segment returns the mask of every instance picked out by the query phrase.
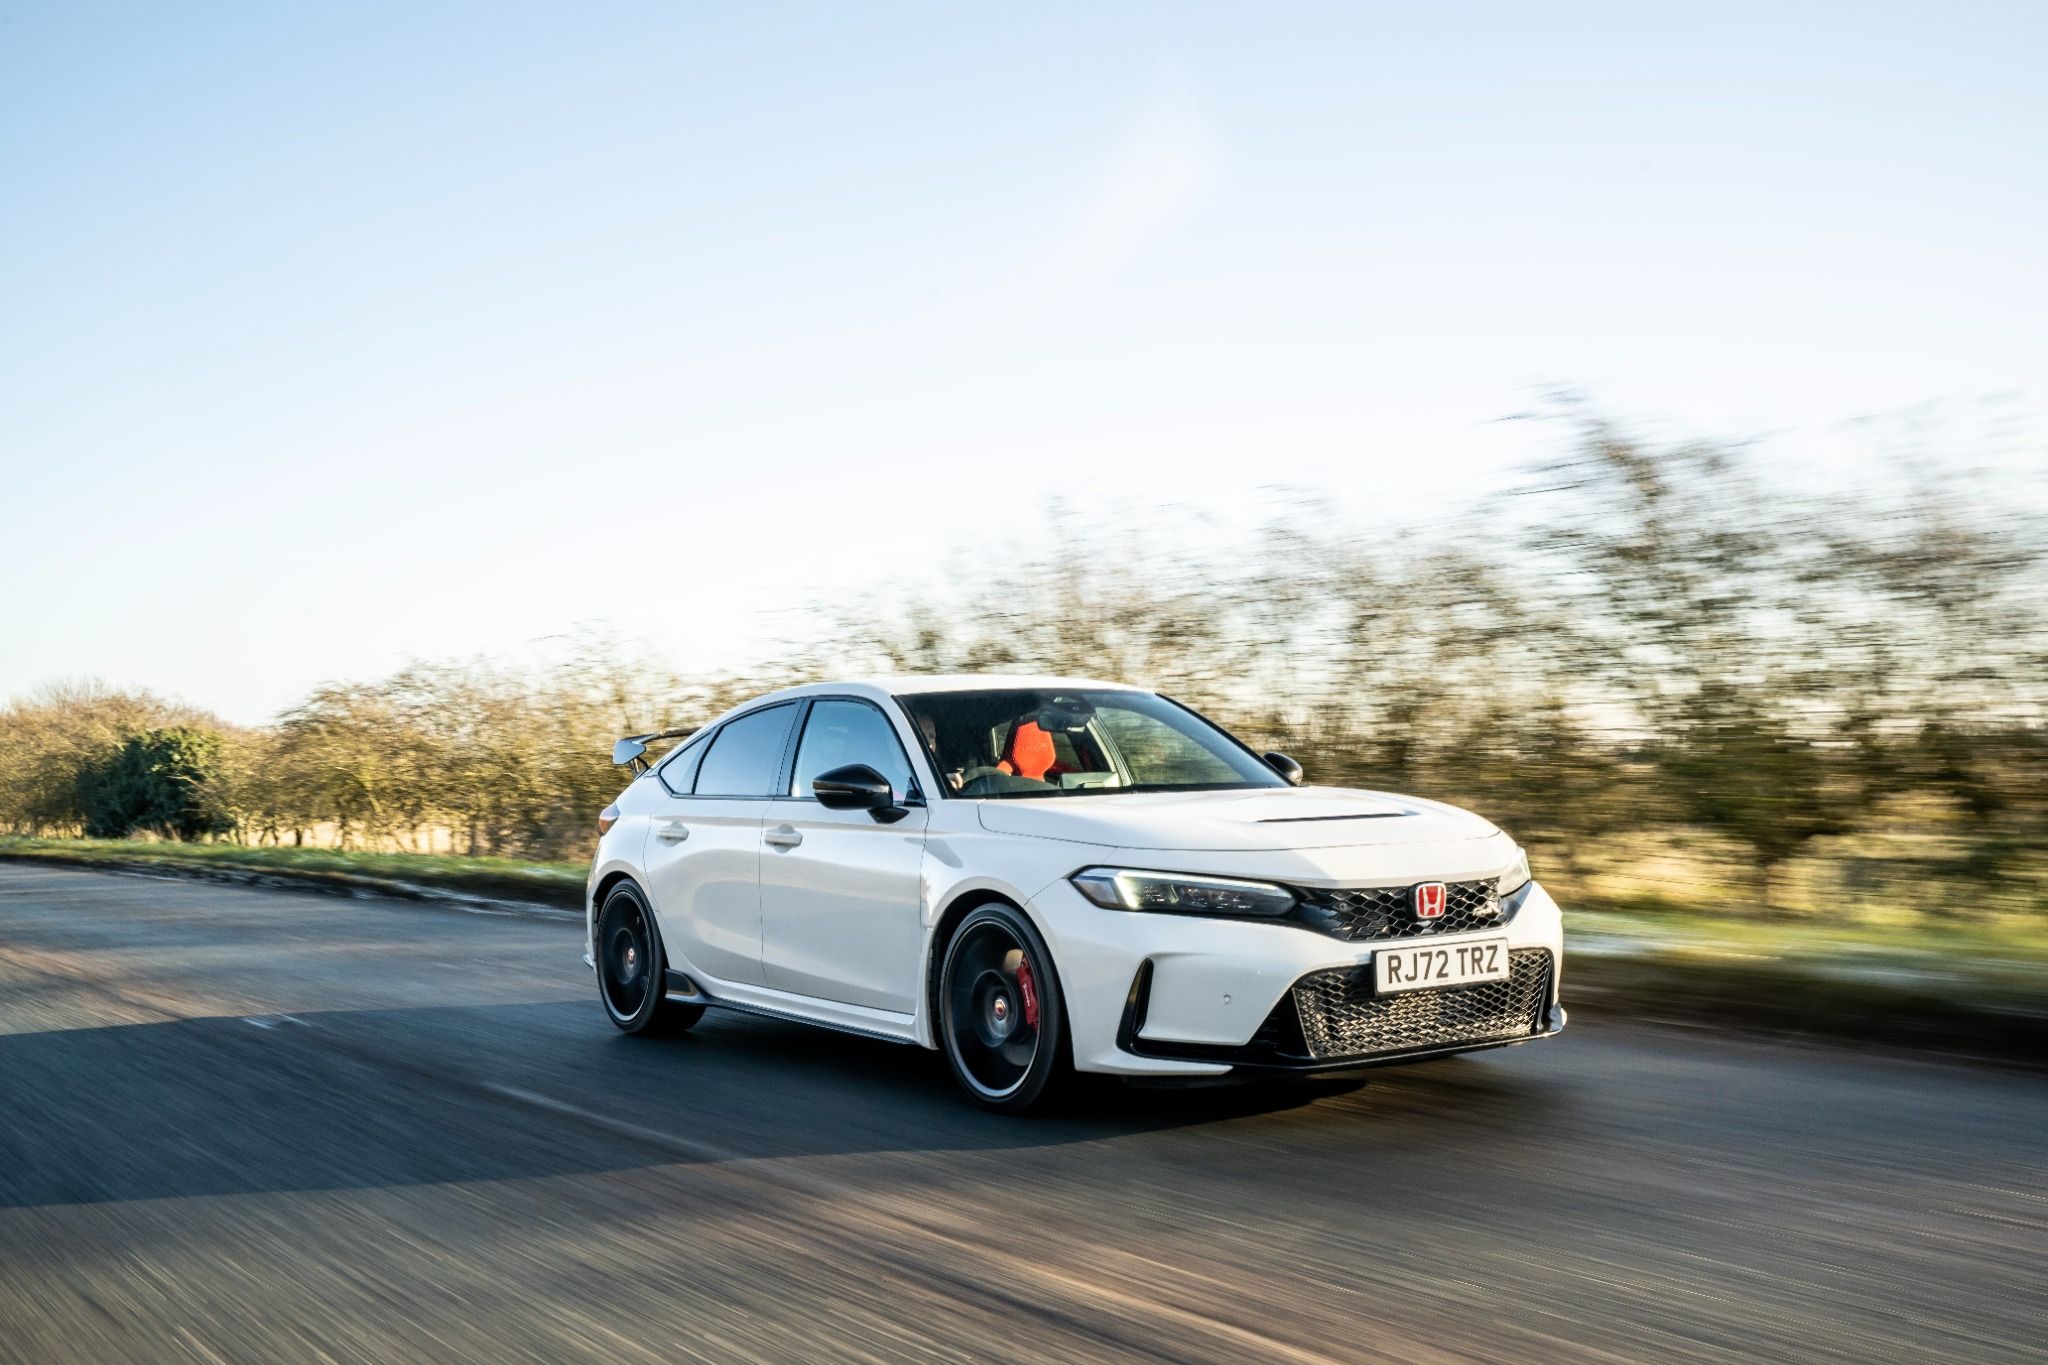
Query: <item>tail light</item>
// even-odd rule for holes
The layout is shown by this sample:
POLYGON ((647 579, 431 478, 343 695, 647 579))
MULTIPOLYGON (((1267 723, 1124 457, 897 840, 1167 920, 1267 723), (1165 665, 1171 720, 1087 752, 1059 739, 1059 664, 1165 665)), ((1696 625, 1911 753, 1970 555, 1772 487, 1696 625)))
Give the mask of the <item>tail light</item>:
POLYGON ((598 826, 601 837, 610 831, 618 821, 621 813, 618 807, 615 803, 605 807, 598 815, 598 826))

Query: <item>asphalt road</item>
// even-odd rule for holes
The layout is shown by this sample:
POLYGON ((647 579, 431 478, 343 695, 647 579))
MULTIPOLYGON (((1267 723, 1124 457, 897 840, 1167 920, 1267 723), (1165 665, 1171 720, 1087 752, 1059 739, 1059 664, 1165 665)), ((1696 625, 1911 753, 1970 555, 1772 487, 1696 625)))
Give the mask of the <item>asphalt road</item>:
POLYGON ((0 864, 0 1360, 78 1360, 1174 1360, 1965 1361, 2041 1359, 2048 1325, 2048 1086, 2036 1075, 1591 1022, 1540 1045, 1380 1072, 1366 1086, 1100 1092, 1080 1117, 1004 1120, 967 1107, 934 1054, 715 1012, 690 1036, 657 1042, 620 1037, 600 1014, 571 923, 392 903, 0 864))

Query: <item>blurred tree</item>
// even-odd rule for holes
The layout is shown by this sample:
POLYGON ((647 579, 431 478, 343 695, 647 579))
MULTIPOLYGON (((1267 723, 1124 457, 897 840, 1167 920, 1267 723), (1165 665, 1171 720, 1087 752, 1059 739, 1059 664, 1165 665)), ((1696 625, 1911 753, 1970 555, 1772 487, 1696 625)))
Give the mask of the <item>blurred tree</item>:
POLYGON ((1741 841, 1753 856, 1762 902, 1772 903, 1774 871, 1811 839, 1845 830, 1866 792, 1829 772, 1831 748, 1822 748, 1838 718, 1816 694, 1827 677, 1818 656, 1829 643, 1814 631, 1797 629, 1807 544, 1819 521, 1811 506, 1765 486, 1732 449, 1696 444, 1661 447, 1638 441, 1595 419, 1580 419, 1575 447, 1568 458, 1540 468, 1521 543, 1541 573, 1530 585, 1551 625, 1548 672, 1611 718, 1618 732, 1652 759, 1663 791, 1657 807, 1741 841))
POLYGON ((1757 697, 1711 684, 1690 698, 1682 731, 1655 751, 1656 761, 1686 817, 1738 839, 1750 848, 1756 860, 1760 904, 1766 909, 1777 906, 1775 871, 1813 838, 1845 832, 1862 793, 1831 784, 1823 748, 1795 731, 1757 697))

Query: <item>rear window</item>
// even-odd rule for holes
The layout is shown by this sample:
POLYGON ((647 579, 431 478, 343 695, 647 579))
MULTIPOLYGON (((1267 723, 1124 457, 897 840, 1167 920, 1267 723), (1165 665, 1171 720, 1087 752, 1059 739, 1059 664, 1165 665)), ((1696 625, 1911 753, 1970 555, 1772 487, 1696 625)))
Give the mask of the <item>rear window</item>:
POLYGON ((786 702, 729 721, 713 737, 697 771, 694 794, 698 796, 765 797, 775 794, 781 762, 796 707, 786 702))

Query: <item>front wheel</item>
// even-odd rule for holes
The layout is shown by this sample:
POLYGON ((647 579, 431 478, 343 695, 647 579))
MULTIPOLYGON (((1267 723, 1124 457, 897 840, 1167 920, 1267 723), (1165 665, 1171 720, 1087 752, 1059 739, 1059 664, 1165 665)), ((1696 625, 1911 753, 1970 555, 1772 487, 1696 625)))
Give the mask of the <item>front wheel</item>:
POLYGON ((1042 1101, 1069 1070, 1063 998, 1049 952, 1026 916, 1008 905, 990 904, 973 911, 950 940, 944 957, 938 993, 940 1041, 957 1080, 972 1098, 986 1107, 1005 1112, 1021 1112, 1042 1101))
POLYGON ((666 962, 653 916, 638 889, 623 882, 608 894, 598 918, 594 946, 601 1000, 614 1025, 630 1034, 678 1032, 697 1023, 705 1007, 666 1000, 666 962))

